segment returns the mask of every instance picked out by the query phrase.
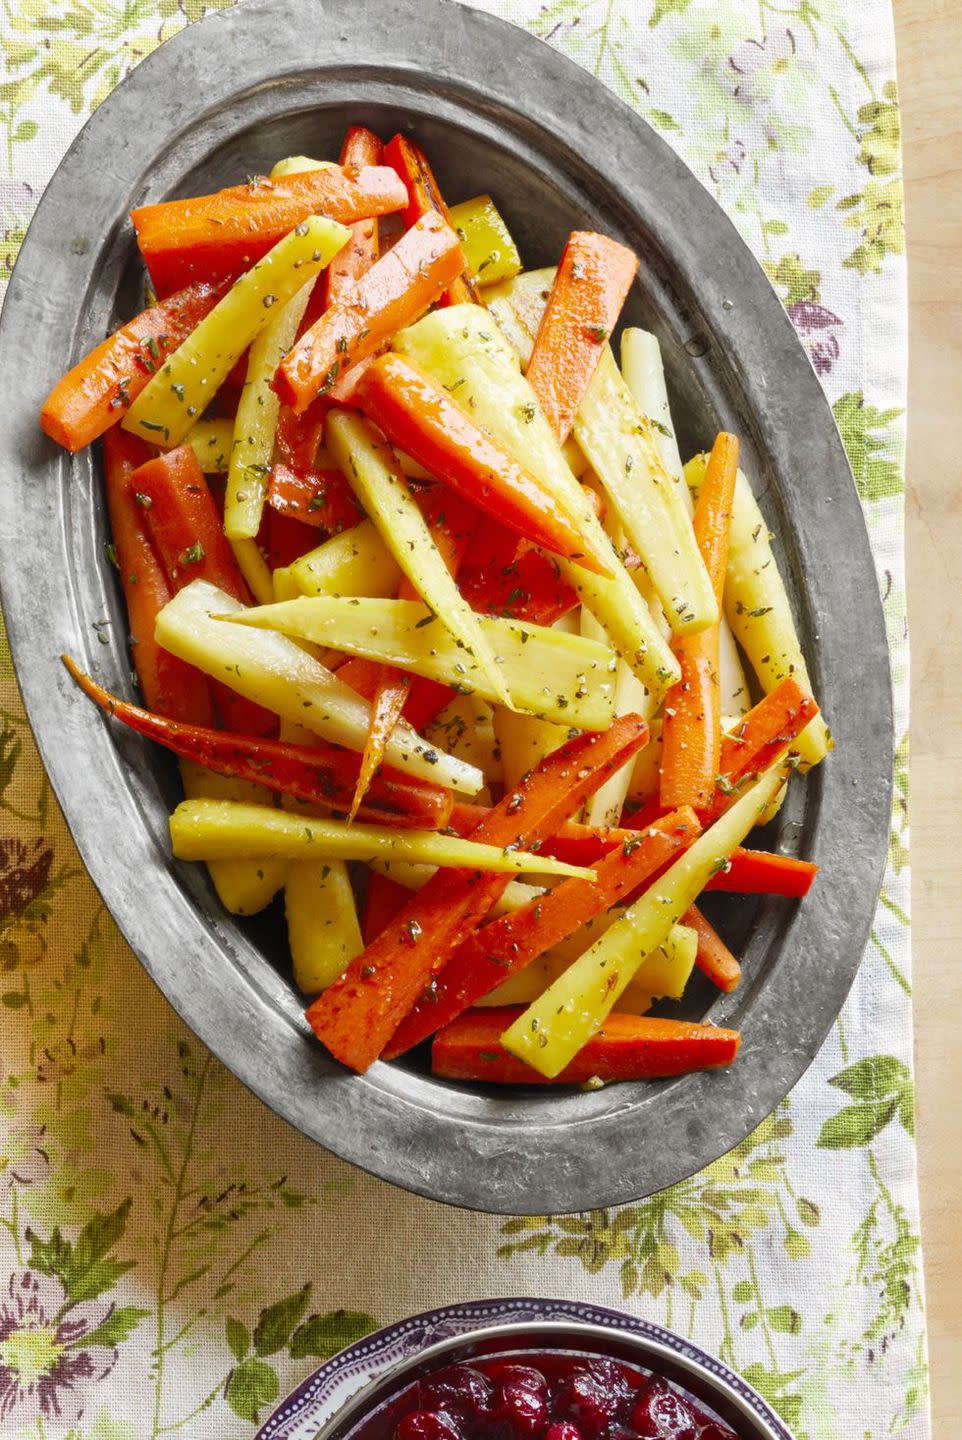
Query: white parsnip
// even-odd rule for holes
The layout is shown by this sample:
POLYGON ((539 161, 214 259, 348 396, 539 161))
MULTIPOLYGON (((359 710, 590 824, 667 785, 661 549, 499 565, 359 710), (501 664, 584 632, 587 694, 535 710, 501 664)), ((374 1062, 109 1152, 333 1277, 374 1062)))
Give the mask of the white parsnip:
MULTIPOLYGON (((282 860, 213 860, 208 866, 211 880, 221 902, 230 913, 241 915, 254 915, 264 910, 285 883, 289 864, 282 860)), ((271 792, 260 785, 207 770, 195 762, 183 759, 179 762, 184 794, 191 799, 202 798, 268 805, 272 802, 271 792)))
POLYGON ((331 595, 391 597, 396 595, 402 578, 402 571, 372 522, 366 519, 359 524, 332 537, 294 562, 288 570, 300 593, 307 595, 331 595))

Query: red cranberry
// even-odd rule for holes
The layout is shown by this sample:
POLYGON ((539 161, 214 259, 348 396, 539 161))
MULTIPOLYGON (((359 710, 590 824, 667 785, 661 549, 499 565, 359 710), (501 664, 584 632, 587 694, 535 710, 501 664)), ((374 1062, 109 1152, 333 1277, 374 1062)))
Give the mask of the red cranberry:
POLYGON ((518 1373, 503 1377, 496 1393, 492 1410, 492 1418, 508 1440, 520 1440, 538 1435, 545 1430, 549 1419, 546 1381, 538 1372, 525 1371, 517 1366, 518 1373))
POLYGON ((534 1367, 518 1365, 502 1365, 497 1372, 497 1381, 502 1388, 508 1384, 544 1396, 547 1391, 547 1381, 543 1373, 534 1367))
POLYGON ((479 1420, 488 1415, 491 1406, 492 1388, 486 1376, 480 1371, 466 1364, 448 1366, 421 1381, 419 1392, 421 1403, 428 1408, 459 1412, 470 1420, 479 1420))
POLYGON ((462 1432, 454 1417, 443 1411, 416 1410, 400 1419, 395 1431, 395 1440, 463 1440, 462 1432))
POLYGON ((738 1440, 738 1435, 727 1426, 717 1422, 711 1421, 702 1429, 699 1440, 738 1440))
POLYGON ((608 1393, 597 1380, 584 1369, 575 1373, 560 1390, 556 1398, 555 1411, 570 1418, 589 1440, 599 1440, 615 1417, 618 1406, 619 1397, 608 1393))
POLYGON ((594 1357, 585 1364, 585 1371, 607 1392, 614 1397, 623 1398, 631 1393, 631 1385, 622 1366, 615 1361, 602 1357, 594 1357))
POLYGON ((575 1425, 567 1421, 555 1421, 549 1425, 544 1436, 544 1440, 582 1440, 581 1433, 575 1425))
POLYGON ((653 1382, 644 1392, 632 1410, 632 1423, 639 1436, 652 1437, 656 1440, 698 1440, 700 1429, 698 1418, 690 1405, 680 1396, 660 1382, 653 1382))

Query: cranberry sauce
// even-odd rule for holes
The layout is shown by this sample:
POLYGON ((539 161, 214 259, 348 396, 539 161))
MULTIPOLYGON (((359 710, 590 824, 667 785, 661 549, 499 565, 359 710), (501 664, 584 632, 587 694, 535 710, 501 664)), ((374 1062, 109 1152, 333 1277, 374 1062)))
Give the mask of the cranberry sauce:
POLYGON ((734 1432, 687 1393, 648 1371, 602 1357, 558 1352, 479 1359, 442 1368, 415 1382, 362 1423, 352 1440, 740 1440, 734 1432))

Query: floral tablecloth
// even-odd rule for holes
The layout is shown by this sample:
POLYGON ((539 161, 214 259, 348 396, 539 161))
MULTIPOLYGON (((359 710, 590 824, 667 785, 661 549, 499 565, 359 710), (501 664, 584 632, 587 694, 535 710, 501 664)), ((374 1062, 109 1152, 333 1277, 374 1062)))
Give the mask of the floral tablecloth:
MULTIPOLYGON (((928 1436, 926 1356, 913 1131, 907 817, 907 656, 902 546, 905 317, 899 126, 890 0, 481 0, 594 71, 671 142, 735 221, 764 264, 822 378, 851 459, 874 547, 892 647, 899 740, 888 874, 865 962, 839 1024, 803 1083, 759 1130, 711 1169, 639 1205, 556 1220, 482 1218, 415 1199, 360 1174, 309 1144, 263 1108, 187 1033, 123 944, 75 854, 31 741, 5 645, 0 668, 0 1434, 40 1440, 153 1440, 162 1435, 249 1438, 278 1395, 353 1336, 419 1308, 482 1295, 553 1294, 619 1304, 690 1334, 746 1375, 800 1434, 813 1440, 928 1436)), ((8 273, 37 198, 82 121, 133 65, 168 35, 230 0, 4 0, 0 13, 0 274, 8 273)))

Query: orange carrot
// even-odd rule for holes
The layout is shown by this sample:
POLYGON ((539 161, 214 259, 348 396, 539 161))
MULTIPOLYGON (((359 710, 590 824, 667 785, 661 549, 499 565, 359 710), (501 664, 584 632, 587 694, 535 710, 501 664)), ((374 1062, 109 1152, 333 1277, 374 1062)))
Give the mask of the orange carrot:
POLYGON ((52 439, 74 453, 114 426, 166 358, 174 352, 223 295, 223 288, 199 282, 144 311, 104 340, 61 379, 48 396, 40 412, 40 425, 52 439))
MULTIPOLYGON (((701 809, 709 803, 719 769, 721 730, 719 675, 719 621, 695 634, 678 637, 673 648, 681 667, 681 676, 665 698, 660 788, 660 802, 667 809, 686 803, 701 809)), ((728 539, 738 460, 738 442, 735 436, 722 432, 716 438, 694 512, 693 525, 700 551, 711 580, 717 603, 721 606, 728 553, 728 539)))
POLYGON ((800 899, 808 893, 818 872, 818 866, 798 858, 780 854, 739 848, 732 853, 727 866, 712 877, 705 889, 744 894, 773 894, 800 899))
POLYGON ((635 836, 597 862, 594 880, 568 880, 511 913, 493 921, 470 934, 435 979, 429 994, 419 1001, 398 1028, 385 1052, 388 1059, 403 1053, 452 1020, 486 994, 589 921, 608 910, 654 876, 700 834, 701 827, 693 811, 685 808, 661 819, 643 835, 635 836))
POLYGON ((285 568, 318 545, 318 534, 316 528, 292 514, 284 513, 270 505, 265 512, 266 536, 266 557, 270 569, 285 568))
MULTIPOLYGON (((351 225, 352 237, 331 262, 321 278, 325 291, 327 305, 336 304, 379 257, 379 229, 377 216, 370 216, 351 225)), ((344 167, 380 166, 382 162, 382 144, 377 136, 363 126, 353 126, 347 131, 340 154, 340 164, 344 167)))
MULTIPOLYGON (((404 718, 419 732, 456 696, 454 690, 426 677, 414 676, 407 701, 403 710, 404 718)), ((337 677, 368 700, 373 701, 377 693, 381 670, 381 663, 360 657, 351 657, 337 668, 337 677)))
POLYGON ((398 721, 401 717, 411 687, 411 676, 383 664, 377 690, 371 706, 369 726, 349 816, 353 820, 368 788, 383 759, 386 750, 398 721))
POLYGON ((315 468, 318 449, 321 443, 326 418, 330 405, 326 398, 319 398, 298 416, 287 406, 280 407, 275 435, 275 454, 280 461, 298 474, 303 474, 315 468))
MULTIPOLYGON (((407 189, 408 204, 404 214, 405 223, 410 228, 424 214, 434 210, 450 225, 450 213, 422 147, 400 134, 396 134, 384 149, 384 161, 396 171, 407 189)), ((481 303, 480 293, 467 267, 445 291, 444 302, 450 304, 471 302, 481 303)))
POLYGON ((568 438, 576 414, 608 340, 615 326, 638 267, 637 257, 625 247, 599 233, 574 231, 570 236, 557 269, 526 372, 559 443, 568 438))
MULTIPOLYGON (((184 444, 147 462, 136 470, 128 482, 136 504, 142 509, 148 531, 159 555, 172 590, 176 592, 197 579, 205 579, 247 606, 253 601, 224 533, 215 502, 192 448, 184 444)), ((277 716, 218 682, 213 687, 216 706, 225 728, 236 733, 266 735, 276 728, 277 716)))
POLYGON ((741 1037, 736 1030, 663 1018, 612 1012, 598 1031, 559 1075, 550 1080, 507 1052, 500 1044, 500 1035, 523 1013, 520 1006, 469 1011, 436 1036, 432 1048, 432 1073, 442 1078, 514 1085, 583 1084, 589 1081, 615 1082, 659 1078, 730 1065, 737 1056, 741 1037))
POLYGON ((739 962, 697 906, 692 906, 682 917, 682 923, 696 931, 698 938, 696 965, 718 988, 728 993, 737 987, 741 977, 741 967, 739 962))
POLYGON ((604 563, 586 550, 586 542, 575 523, 550 492, 478 426, 447 391, 405 358, 392 354, 379 357, 364 374, 356 394, 362 408, 388 438, 463 497, 527 539, 570 558, 599 573, 607 574, 604 563))
MULTIPOLYGON (((382 1052, 424 988, 501 895, 509 877, 473 872, 439 870, 372 944, 352 960, 340 978, 311 1005, 306 1015, 318 1038, 339 1061, 359 1071, 365 1071, 382 1052)), ((617 718, 607 732, 579 734, 543 760, 490 813, 472 835, 477 841, 504 846, 536 843, 550 832, 647 741, 648 727, 639 716, 617 718)))
POLYGON ((195 280, 234 280, 270 250, 290 230, 316 212, 346 225, 401 209, 407 200, 404 188, 390 167, 332 167, 271 180, 264 177, 208 195, 144 206, 130 212, 138 243, 157 293, 163 296, 195 280))
POLYGON ((433 211, 423 217, 357 281, 353 289, 331 306, 280 363, 273 384, 281 399, 299 413, 316 397, 330 391, 340 375, 380 348, 399 329, 416 321, 439 297, 448 283, 462 270, 465 261, 455 232, 433 211))
POLYGON ((209 684, 201 672, 161 648, 154 638, 156 616, 172 596, 162 565, 153 548, 144 521, 144 513, 136 503, 129 486, 130 477, 151 458, 151 450, 142 440, 115 427, 104 436, 105 487, 116 564, 126 602, 133 663, 143 697, 150 709, 179 720, 207 726, 212 722, 212 711, 209 684))
POLYGON ((268 502, 279 514, 292 516, 308 526, 320 528, 333 535, 356 525, 363 519, 363 513, 348 483, 340 471, 335 469, 307 469, 297 473, 280 461, 274 461, 268 484, 268 502))
POLYGON ((729 807, 738 790, 790 752, 792 742, 818 712, 819 708, 813 698, 804 692, 792 676, 787 676, 741 720, 735 731, 722 737, 718 770, 711 799, 701 817, 707 824, 729 807))

